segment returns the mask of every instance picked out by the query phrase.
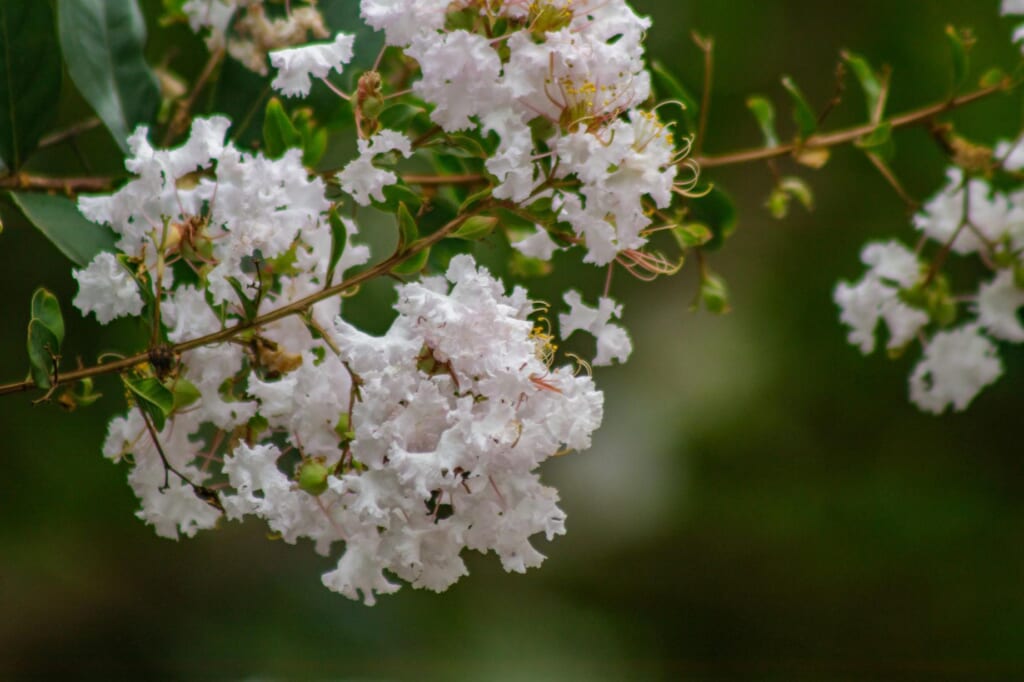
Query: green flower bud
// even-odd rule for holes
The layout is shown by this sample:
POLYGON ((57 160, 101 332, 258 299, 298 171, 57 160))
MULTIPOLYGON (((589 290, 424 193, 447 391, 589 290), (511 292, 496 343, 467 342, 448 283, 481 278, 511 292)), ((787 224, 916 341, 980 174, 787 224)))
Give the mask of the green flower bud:
POLYGON ((327 481, 329 470, 322 458, 306 459, 300 464, 297 473, 296 478, 300 489, 314 496, 318 496, 327 490, 328 486, 327 481))

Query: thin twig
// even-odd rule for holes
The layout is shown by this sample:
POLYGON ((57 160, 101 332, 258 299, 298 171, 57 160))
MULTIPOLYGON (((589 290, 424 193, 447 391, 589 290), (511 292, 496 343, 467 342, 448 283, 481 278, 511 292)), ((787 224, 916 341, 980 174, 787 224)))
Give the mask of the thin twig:
POLYGON ((115 180, 110 177, 55 177, 36 175, 32 175, 25 173, 14 173, 0 178, 0 189, 51 191, 57 191, 69 195, 74 195, 80 192, 97 192, 108 191, 113 187, 115 180))
POLYGON ((73 125, 63 130, 57 131, 41 138, 38 144, 38 148, 43 148, 56 145, 69 139, 72 139, 101 125, 101 122, 99 118, 94 117, 73 125))
POLYGON ((695 144, 695 155, 700 156, 703 146, 707 124, 713 78, 713 38, 704 38, 694 31, 691 35, 694 42, 704 55, 704 69, 701 104, 697 137, 695 144))
MULTIPOLYGON (((695 159, 702 168, 720 167, 760 161, 786 156, 800 150, 810 150, 835 146, 849 143, 875 130, 879 124, 870 123, 830 133, 814 135, 799 144, 787 143, 765 148, 752 149, 718 155, 699 156, 695 159)), ((998 84, 960 96, 951 100, 946 100, 893 117, 889 121, 895 129, 921 124, 938 115, 1006 90, 1017 85, 1008 86, 1003 84, 998 84)))

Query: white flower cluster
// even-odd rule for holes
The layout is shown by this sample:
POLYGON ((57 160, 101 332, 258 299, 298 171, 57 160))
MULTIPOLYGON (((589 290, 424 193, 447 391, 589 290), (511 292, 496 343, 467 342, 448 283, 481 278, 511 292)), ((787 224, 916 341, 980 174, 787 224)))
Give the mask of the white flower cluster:
MULTIPOLYGON (((322 555, 341 542, 345 547, 336 568, 322 578, 329 588, 372 605, 376 594, 396 591, 395 577, 416 586, 442 591, 466 573, 461 550, 495 551, 506 570, 523 572, 544 559, 529 540, 541 532, 549 539, 565 531, 556 491, 541 484, 536 469, 544 459, 564 451, 586 449, 602 418, 603 397, 588 375, 553 365, 553 337, 528 319, 538 309, 520 287, 507 296, 499 282, 464 254, 453 258, 444 277, 432 277, 398 287, 397 319, 384 337, 370 337, 340 319, 340 297, 327 298, 310 306, 307 316, 291 315, 181 353, 179 367, 143 372, 126 385, 137 394, 134 408, 111 422, 103 453, 112 459, 130 458, 129 482, 142 503, 138 516, 169 539, 214 527, 222 515, 232 520, 255 514, 289 544, 308 537, 322 555), (147 412, 140 384, 172 391, 176 406, 163 424, 147 412)), ((329 279, 334 238, 323 181, 309 178, 296 149, 275 160, 242 152, 225 141, 228 119, 196 119, 185 145, 169 151, 152 148, 142 127, 131 138, 127 167, 136 177, 114 194, 80 198, 80 209, 90 220, 110 226, 118 236, 118 255, 104 253, 75 275, 81 286, 74 305, 103 322, 149 309, 175 345, 216 333, 265 313, 302 300, 340 281, 345 269, 367 262, 368 250, 349 241, 329 279)), ((584 329, 598 336, 599 360, 625 359, 630 349, 628 335, 608 320, 622 311, 607 298, 592 312, 573 291, 564 327, 584 329)), ((355 223, 345 221, 347 235, 357 234, 355 223)))
MULTIPOLYGON (((644 247, 651 219, 644 205, 645 196, 660 209, 671 204, 679 162, 688 149, 677 150, 671 133, 652 113, 636 109, 650 95, 650 77, 644 67, 642 38, 650 20, 637 16, 623 0, 556 0, 488 2, 465 0, 362 0, 361 13, 369 25, 385 33, 386 43, 419 62, 420 78, 412 83, 413 91, 432 106, 431 119, 447 133, 470 130, 498 137, 497 150, 485 161, 486 170, 497 180, 493 196, 526 204, 544 195, 552 199, 559 221, 568 225, 587 250, 584 260, 601 266, 611 263, 620 252, 644 247), (471 28, 448 29, 457 15, 471 28), (498 26, 505 27, 502 35, 492 34, 498 26)), ((408 155, 410 141, 395 142, 398 131, 381 130, 368 142, 360 141, 361 156, 339 176, 342 187, 363 205, 396 180, 392 173, 371 171, 375 155, 397 149, 408 155)), ((307 93, 292 86, 298 64, 320 65, 306 72, 321 78, 329 68, 342 69, 342 54, 323 58, 323 43, 291 49, 287 54, 308 53, 308 58, 291 58, 280 78, 284 95, 307 93)), ((527 246, 528 253, 537 253, 536 244, 527 246)))
MULTIPOLYGON (((925 352, 910 376, 910 397, 921 409, 938 415, 949 407, 962 412, 981 390, 998 379, 1003 371, 995 341, 1024 343, 1024 328, 1017 313, 1024 304, 1024 189, 1008 192, 997 191, 984 179, 967 177, 958 167, 949 169, 947 186, 929 200, 913 220, 923 237, 940 246, 938 258, 929 264, 899 242, 867 244, 861 258, 870 269, 857 283, 840 282, 833 297, 841 309, 841 321, 850 328, 849 341, 868 354, 874 349, 876 327, 883 320, 888 332, 888 350, 897 354, 918 338, 925 352), (993 274, 990 280, 980 283, 974 295, 954 296, 941 266, 949 253, 977 257, 993 274), (950 328, 959 319, 964 302, 971 317, 958 327, 950 328), (925 332, 933 325, 938 329, 929 336, 925 332)), ((1003 170, 1016 172, 1024 168, 1024 153, 1018 144, 1000 143, 994 152, 1003 170)))
POLYGON ((182 8, 194 32, 206 31, 206 41, 210 51, 223 49, 249 69, 263 75, 268 74, 267 55, 270 51, 308 42, 310 34, 316 38, 324 38, 329 35, 320 12, 315 8, 315 0, 307 6, 291 7, 285 16, 278 18, 267 17, 264 0, 188 0, 182 8))

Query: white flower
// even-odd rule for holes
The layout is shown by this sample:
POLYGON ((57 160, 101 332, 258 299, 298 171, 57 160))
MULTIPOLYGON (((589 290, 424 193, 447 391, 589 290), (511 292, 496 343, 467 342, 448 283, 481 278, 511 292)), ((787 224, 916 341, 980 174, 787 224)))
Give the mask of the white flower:
POLYGON ((555 251, 563 249, 550 236, 547 230, 537 226, 533 234, 511 244, 515 248, 524 255, 528 257, 541 259, 547 261, 551 259, 555 251))
POLYGON ((383 188, 397 182, 397 176, 392 172, 378 169, 372 164, 375 156, 396 150, 405 157, 412 155, 411 140, 402 134, 392 130, 383 129, 368 140, 358 140, 359 157, 348 163, 337 176, 342 188, 348 193, 361 205, 368 206, 371 200, 384 201, 383 188))
POLYGON ((459 30, 441 35, 423 34, 415 38, 405 53, 420 62, 422 78, 414 83, 413 88, 421 97, 435 105, 430 117, 447 131, 451 132, 471 127, 470 117, 488 111, 502 108, 511 104, 508 95, 499 84, 501 61, 491 42, 484 36, 459 30))
POLYGON ((79 283, 79 292, 72 302, 85 314, 94 313, 100 324, 106 324, 116 318, 128 315, 140 315, 144 305, 137 283, 125 267, 121 265, 113 254, 103 251, 95 257, 85 269, 73 270, 73 276, 79 283))
POLYGON ((1001 9, 1001 14, 1006 15, 1011 14, 1024 14, 1024 0, 1002 0, 1001 9))
POLYGON ((272 87, 286 96, 308 95, 312 83, 310 77, 325 78, 332 69, 340 74, 344 65, 353 58, 354 35, 339 33, 332 43, 313 43, 294 48, 271 52, 269 56, 272 66, 278 69, 279 73, 272 83, 272 87))
POLYGON ((978 322, 988 333, 996 338, 1016 342, 1024 341, 1024 327, 1018 317, 1018 311, 1024 304, 1024 292, 1015 284, 1013 271, 1003 270, 990 282, 980 286, 977 302, 978 322))
POLYGON ((929 320, 928 314, 904 304, 899 297, 899 290, 913 286, 920 274, 920 265, 915 254, 897 241, 883 243, 868 243, 862 251, 861 260, 871 268, 860 281, 854 284, 839 282, 832 297, 841 310, 841 321, 849 327, 848 342, 859 347, 863 354, 871 353, 875 346, 875 330, 880 319, 884 320, 889 332, 888 349, 897 349, 906 345, 929 320))
POLYGON ((433 32, 443 27, 450 0, 361 0, 361 13, 367 24, 377 30, 385 30, 387 45, 407 46, 420 32, 433 32))
POLYGON ((562 338, 566 338, 576 331, 581 330, 591 334, 597 339, 597 351, 593 361, 594 365, 611 365, 613 360, 623 363, 627 361, 632 349, 631 341, 624 327, 610 323, 611 317, 620 318, 622 313, 622 306, 608 297, 600 297, 597 308, 592 308, 583 303, 580 293, 574 290, 564 294, 564 300, 570 307, 570 313, 559 315, 559 322, 562 338))
POLYGON ((910 378, 910 399, 923 410, 935 414, 940 414, 951 405, 955 411, 963 411, 983 387, 992 383, 1001 376, 1003 369, 994 345, 980 333, 976 326, 972 325, 936 334, 925 348, 925 355, 915 368, 910 378))

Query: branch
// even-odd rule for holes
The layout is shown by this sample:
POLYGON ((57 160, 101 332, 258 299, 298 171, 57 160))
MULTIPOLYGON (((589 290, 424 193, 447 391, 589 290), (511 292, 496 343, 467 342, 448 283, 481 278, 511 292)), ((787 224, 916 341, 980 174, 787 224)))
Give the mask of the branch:
POLYGON ((15 173, 0 178, 0 189, 52 191, 57 191, 72 196, 80 192, 100 192, 112 190, 114 183, 114 178, 108 177, 55 177, 36 175, 32 175, 25 173, 15 173))
MULTIPOLYGON (((459 228, 466 220, 491 206, 490 202, 482 202, 473 210, 452 220, 435 232, 415 241, 402 251, 397 251, 384 261, 337 284, 251 320, 242 322, 217 332, 171 346, 170 350, 176 354, 200 347, 225 341, 242 332, 304 311, 317 302, 342 293, 369 280, 388 273, 397 265, 440 241, 459 228)), ((149 361, 149 350, 115 361, 60 374, 52 388, 87 378, 118 372, 149 361)), ((30 379, 20 382, 0 385, 0 396, 28 391, 37 387, 34 381, 30 379)))
MULTIPOLYGON (((771 147, 746 150, 718 155, 701 156, 695 159, 701 168, 707 168, 727 166, 773 159, 793 154, 801 150, 832 147, 852 142, 874 130, 878 124, 866 124, 856 127, 825 134, 814 135, 800 143, 787 143, 771 147)), ((937 103, 893 117, 887 121, 896 129, 921 124, 936 116, 998 93, 1010 90, 1019 84, 1001 83, 951 99, 946 99, 937 103)))

